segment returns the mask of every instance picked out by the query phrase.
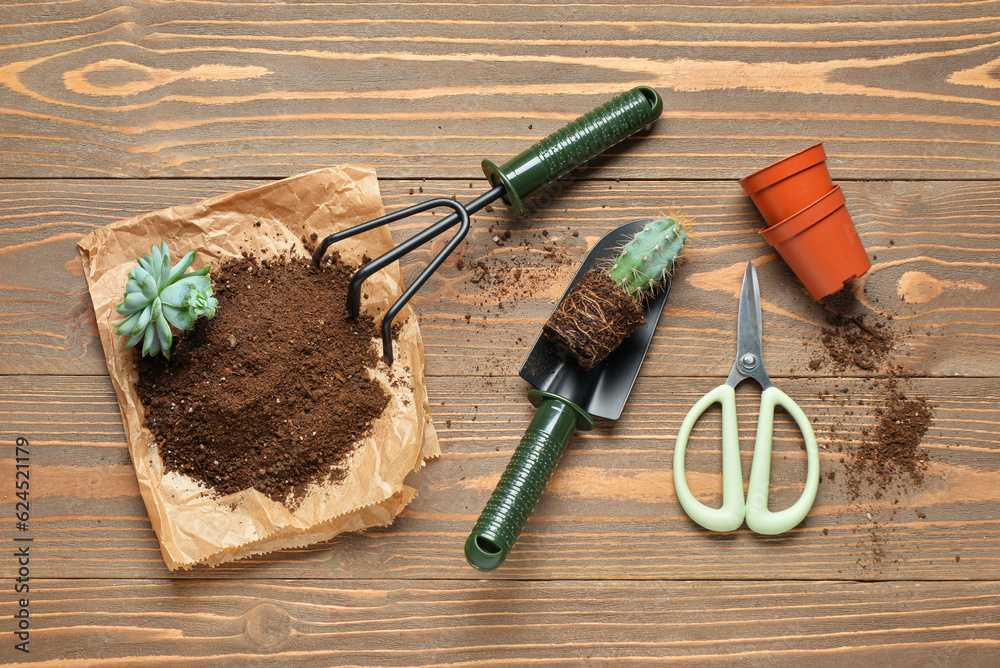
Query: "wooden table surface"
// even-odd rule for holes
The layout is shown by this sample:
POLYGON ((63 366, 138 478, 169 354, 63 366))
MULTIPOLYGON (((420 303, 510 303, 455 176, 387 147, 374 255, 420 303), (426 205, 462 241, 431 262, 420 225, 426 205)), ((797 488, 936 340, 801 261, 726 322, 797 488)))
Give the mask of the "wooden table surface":
MULTIPOLYGON (((574 0, 315 3, 208 1, 3 0, 0 4, 0 392, 0 663, 119 666, 540 666, 690 664, 994 666, 1000 664, 1000 89, 1000 3, 995 0, 816 2, 734 0, 579 3, 574 0), (651 130, 583 168, 520 222, 499 208, 476 215, 473 232, 414 301, 426 344, 429 393, 444 455, 408 479, 420 494, 391 527, 229 565, 174 574, 165 569, 131 466, 76 246, 82 235, 118 219, 334 164, 372 164, 388 210, 439 194, 466 200, 486 189, 479 161, 504 159, 617 93, 639 84, 653 85, 665 98, 664 114, 651 130), (610 226, 673 208, 694 216, 696 238, 676 281, 646 364, 622 419, 576 438, 506 565, 488 575, 465 563, 461 545, 531 416, 518 366, 580 258, 610 226), (824 478, 811 516, 785 537, 707 533, 684 517, 670 482, 674 438, 688 406, 727 375, 733 353, 739 276, 750 258, 760 267, 767 369, 815 421, 824 478), (820 339, 828 318, 756 232, 762 223, 736 179, 820 140, 874 265, 854 287, 858 306, 885 322, 897 341, 887 362, 868 371, 834 366, 820 339), (908 396, 925 396, 934 414, 921 446, 929 458, 924 484, 852 502, 835 445, 855 447, 876 419, 874 394, 893 372, 908 396), (513 256, 491 238, 504 230, 538 248, 543 229, 561 262, 529 265, 525 288, 511 299, 485 289, 456 265, 513 256), (16 530, 14 443, 19 436, 30 441, 30 526, 16 530), (30 545, 30 593, 17 593, 17 547, 30 545), (15 649, 21 598, 30 610, 29 654, 15 649)), ((777 504, 797 496, 805 460, 788 422, 778 425, 774 474, 777 504)), ((691 464, 709 498, 720 486, 717 412, 696 430, 691 464)), ((743 465, 748 468, 758 391, 740 388, 743 465)), ((403 275, 413 279, 441 242, 404 259, 403 275)), ((400 241, 433 218, 424 215, 392 230, 400 241)))

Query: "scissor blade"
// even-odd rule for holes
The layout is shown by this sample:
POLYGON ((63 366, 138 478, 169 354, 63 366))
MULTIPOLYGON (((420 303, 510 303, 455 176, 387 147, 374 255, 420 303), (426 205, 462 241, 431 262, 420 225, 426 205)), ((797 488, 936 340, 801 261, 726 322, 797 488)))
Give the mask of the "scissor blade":
POLYGON ((754 264, 749 261, 743 279, 738 311, 737 360, 749 353, 755 355, 758 360, 762 360, 762 322, 759 286, 754 264))

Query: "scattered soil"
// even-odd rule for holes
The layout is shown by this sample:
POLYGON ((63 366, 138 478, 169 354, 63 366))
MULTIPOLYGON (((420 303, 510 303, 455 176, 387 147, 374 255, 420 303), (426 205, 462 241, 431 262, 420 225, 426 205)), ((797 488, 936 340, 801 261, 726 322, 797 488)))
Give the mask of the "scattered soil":
MULTIPOLYGON (((887 533, 886 522, 881 522, 868 512, 870 524, 865 527, 860 526, 852 530, 853 534, 861 533, 861 538, 854 545, 855 549, 860 551, 861 555, 856 562, 864 570, 871 569, 880 570, 885 565, 898 563, 898 559, 893 558, 889 546, 889 532, 894 531, 891 527, 887 533)), ((887 520, 891 521, 895 516, 895 510, 893 510, 887 520)))
POLYGON ((544 334, 552 343, 557 354, 563 359, 572 359, 585 371, 589 371, 602 361, 612 352, 636 329, 645 323, 642 305, 630 296, 605 273, 593 270, 585 273, 566 297, 557 307, 543 327, 544 334))
MULTIPOLYGON (((855 501, 867 491, 878 500, 891 491, 906 490, 899 485, 903 480, 916 487, 922 484, 927 455, 919 449, 919 442, 931 424, 931 408, 924 397, 907 398, 897 377, 899 369, 888 363, 893 348, 901 343, 906 334, 892 330, 885 322, 866 322, 860 317, 837 314, 830 317, 821 338, 836 371, 855 369, 875 374, 863 383, 874 399, 866 403, 877 420, 874 426, 861 428, 861 434, 851 434, 842 421, 836 421, 831 426, 831 436, 841 452, 847 444, 845 464, 849 496, 855 501)), ((842 405, 865 406, 865 400, 844 396, 838 400, 842 405)), ((850 388, 844 387, 820 393, 821 398, 846 394, 850 388)), ((822 365, 813 359, 809 368, 817 368, 822 365)))
MULTIPOLYGON (((871 371, 880 367, 886 362, 895 343, 896 336, 884 323, 876 322, 868 325, 862 317, 849 318, 836 313, 827 318, 828 327, 824 328, 821 338, 836 371, 843 371, 852 367, 866 371, 871 371)), ((817 360, 811 360, 810 367, 818 368, 821 363, 817 360)))
POLYGON ((903 480, 909 480, 914 487, 922 485, 928 457, 919 447, 922 438, 931 424, 931 410, 924 397, 910 399, 899 389, 896 379, 890 379, 885 383, 886 395, 881 398, 882 405, 876 407, 877 425, 853 450, 846 468, 848 492, 852 500, 859 497, 862 484, 874 486, 876 493, 889 491, 903 480))
POLYGON ((501 312, 520 299, 529 298, 550 287, 553 279, 560 273, 560 269, 572 263, 568 253, 548 231, 513 233, 509 230, 494 230, 491 226, 486 233, 487 243, 481 248, 469 247, 463 257, 456 264, 456 269, 469 271, 466 280, 484 298, 479 301, 480 306, 494 307, 501 312))
POLYGON ((357 443, 370 433, 371 425, 389 404, 389 396, 381 383, 373 379, 371 370, 382 364, 371 338, 380 336, 372 317, 349 318, 344 302, 353 268, 344 265, 335 251, 330 253, 319 271, 304 259, 259 261, 249 256, 229 262, 211 274, 219 304, 215 318, 201 320, 177 342, 172 360, 144 358, 140 363, 137 390, 145 409, 146 425, 151 429, 167 470, 190 475, 225 496, 252 487, 274 500, 295 508, 310 484, 337 481, 344 476, 349 458, 357 443))
POLYGON ((867 399, 849 396, 849 387, 837 387, 819 393, 821 398, 834 401, 845 408, 844 417, 853 416, 858 408, 875 418, 875 423, 858 428, 853 420, 836 419, 830 424, 829 443, 840 452, 849 509, 865 519, 850 531, 861 538, 850 546, 858 553, 857 563, 862 570, 880 570, 888 564, 899 563, 891 554, 889 536, 896 529, 891 525, 904 494, 923 485, 928 456, 919 446, 922 438, 932 423, 932 409, 924 397, 908 397, 903 389, 899 366, 889 363, 893 350, 905 341, 908 332, 894 328, 870 312, 854 313, 861 307, 851 295, 835 295, 836 303, 825 300, 832 313, 820 337, 829 359, 810 360, 809 367, 815 370, 829 363, 835 372, 860 371, 869 376, 862 383, 867 399))
MULTIPOLYGON (((492 339, 497 334, 496 325, 514 311, 522 300, 538 298, 540 294, 551 293, 553 285, 564 284, 577 266, 572 257, 573 247, 585 246, 585 240, 579 239, 579 232, 565 226, 531 231, 524 229, 503 229, 490 226, 486 230, 473 228, 454 267, 460 272, 462 289, 470 304, 476 306, 476 314, 464 313, 462 326, 468 334, 466 343, 473 343, 485 336, 492 339)), ((475 371, 486 378, 515 372, 523 358, 522 351, 534 342, 537 332, 496 341, 496 345, 482 347, 482 356, 475 361, 475 371)), ((519 227, 531 224, 522 222, 519 227)))

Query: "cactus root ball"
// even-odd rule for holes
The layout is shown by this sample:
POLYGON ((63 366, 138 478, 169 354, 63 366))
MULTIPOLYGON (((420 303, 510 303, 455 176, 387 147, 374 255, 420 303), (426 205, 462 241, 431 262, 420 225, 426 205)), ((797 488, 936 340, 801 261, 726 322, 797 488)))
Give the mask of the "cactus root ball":
POLYGON ((584 274, 578 282, 546 322, 543 331, 562 359, 572 360, 584 370, 589 371, 602 361, 639 327, 645 323, 642 305, 604 273, 591 270, 584 274))

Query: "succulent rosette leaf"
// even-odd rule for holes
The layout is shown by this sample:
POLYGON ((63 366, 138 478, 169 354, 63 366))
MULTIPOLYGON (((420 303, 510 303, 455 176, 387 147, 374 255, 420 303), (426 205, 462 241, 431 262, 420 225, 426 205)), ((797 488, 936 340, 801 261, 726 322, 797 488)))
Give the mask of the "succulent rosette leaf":
POLYGON ((125 349, 135 347, 142 341, 142 356, 161 354, 169 360, 172 343, 172 326, 182 331, 190 329, 199 316, 213 317, 218 303, 213 294, 207 267, 185 274, 195 255, 194 251, 187 253, 176 266, 171 267, 169 249, 164 241, 159 248, 153 246, 150 254, 137 258, 138 265, 129 272, 123 302, 117 306, 117 313, 127 317, 115 324, 117 333, 129 337, 125 349))

